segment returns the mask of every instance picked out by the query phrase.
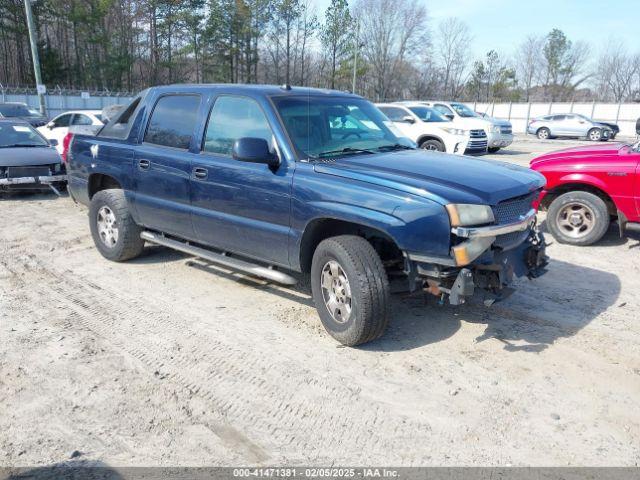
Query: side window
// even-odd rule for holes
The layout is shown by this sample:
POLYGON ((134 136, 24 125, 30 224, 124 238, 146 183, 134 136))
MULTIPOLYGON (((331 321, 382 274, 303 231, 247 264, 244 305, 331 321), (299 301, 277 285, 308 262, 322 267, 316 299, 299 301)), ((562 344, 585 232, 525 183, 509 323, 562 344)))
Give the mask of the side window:
POLYGON ((557 121, 562 121, 568 118, 564 115, 556 115, 552 117, 552 120, 557 121))
POLYGON ((204 140, 203 151, 224 155, 232 155, 233 144, 237 139, 245 137, 261 138, 272 144, 272 132, 266 117, 264 113, 255 100, 246 97, 228 96, 222 96, 217 98, 211 112, 204 140))
POLYGON ((449 116, 453 115, 453 112, 446 106, 441 104, 437 104, 433 106, 436 110, 444 115, 449 115, 449 116))
POLYGON ((53 125, 54 128, 65 127, 69 127, 72 115, 73 114, 66 114, 58 117, 54 120, 53 125))
POLYGON ((146 143, 182 149, 188 149, 198 120, 198 114, 200 99, 200 95, 168 95, 160 98, 157 102, 151 116, 144 139, 146 143))
POLYGON ((92 125, 92 121, 91 118, 86 115, 82 114, 75 114, 71 123, 71 125, 92 125))
POLYGON ((403 118, 408 115, 403 109, 395 107, 381 107, 380 109, 391 121, 398 122, 402 121, 403 118))

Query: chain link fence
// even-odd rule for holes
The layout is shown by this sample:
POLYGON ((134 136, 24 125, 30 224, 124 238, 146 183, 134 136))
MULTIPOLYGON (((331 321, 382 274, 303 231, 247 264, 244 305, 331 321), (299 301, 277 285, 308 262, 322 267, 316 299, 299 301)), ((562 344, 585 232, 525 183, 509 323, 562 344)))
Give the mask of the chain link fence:
MULTIPOLYGON (((101 110, 108 106, 116 104, 128 104, 133 98, 136 92, 114 92, 107 90, 84 90, 66 89, 56 86, 55 88, 49 89, 45 95, 45 104, 47 112, 47 116, 52 117, 70 110, 101 110)), ((32 87, 6 86, 0 84, 0 103, 13 102, 25 103, 30 108, 38 110, 40 105, 36 89, 32 87)))

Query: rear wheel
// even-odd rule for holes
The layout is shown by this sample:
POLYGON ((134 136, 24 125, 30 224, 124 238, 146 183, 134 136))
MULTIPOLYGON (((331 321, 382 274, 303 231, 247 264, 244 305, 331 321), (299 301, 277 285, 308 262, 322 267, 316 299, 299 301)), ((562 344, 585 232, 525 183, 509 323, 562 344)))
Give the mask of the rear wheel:
POLYGON ((131 216, 123 189, 109 189, 97 192, 92 198, 89 212, 91 233, 96 247, 105 258, 118 262, 128 260, 139 256, 144 247, 144 240, 140 239, 141 228, 136 224, 131 216))
POLYGON ((561 195, 554 200, 549 207, 547 217, 547 223, 550 231, 555 239, 561 243, 583 246, 590 245, 600 240, 609 228, 610 218, 607 206, 601 198, 589 192, 575 191, 561 195))
POLYGON ((550 138, 550 131, 548 128, 544 127, 543 127, 539 129, 536 134, 539 139, 545 140, 550 138))
POLYGON ((601 129, 597 128, 593 128, 587 133, 587 138, 592 141, 600 141, 602 138, 602 133, 601 129))
POLYGON ((353 346, 374 340, 382 335, 388 323, 389 285, 386 273, 379 256, 370 243, 363 238, 351 235, 344 235, 326 239, 319 244, 314 253, 311 270, 311 284, 314 301, 321 320, 328 333, 343 345, 353 346))
POLYGON ((424 140, 420 145, 420 148, 427 150, 443 152, 446 150, 444 144, 438 140, 434 139, 424 140))

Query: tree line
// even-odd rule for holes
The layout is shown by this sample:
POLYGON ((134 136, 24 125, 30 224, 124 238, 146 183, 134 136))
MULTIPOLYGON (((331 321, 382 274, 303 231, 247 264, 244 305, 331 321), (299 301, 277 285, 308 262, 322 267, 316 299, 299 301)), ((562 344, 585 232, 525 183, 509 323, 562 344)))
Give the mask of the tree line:
MULTIPOLYGON (((325 11, 319 12, 311 0, 39 0, 33 6, 44 83, 50 87, 134 92, 152 85, 185 82, 225 82, 286 84, 352 90, 354 79, 356 92, 375 100, 443 97, 472 101, 569 101, 573 100, 640 101, 640 52, 629 52, 623 42, 613 40, 597 51, 584 42, 573 42, 558 28, 543 36, 527 36, 513 52, 492 51, 472 62, 473 37, 467 24, 454 17, 432 24, 423 0, 331 0, 325 11)), ((0 0, 0 84, 12 86, 34 85, 23 0, 0 0)))

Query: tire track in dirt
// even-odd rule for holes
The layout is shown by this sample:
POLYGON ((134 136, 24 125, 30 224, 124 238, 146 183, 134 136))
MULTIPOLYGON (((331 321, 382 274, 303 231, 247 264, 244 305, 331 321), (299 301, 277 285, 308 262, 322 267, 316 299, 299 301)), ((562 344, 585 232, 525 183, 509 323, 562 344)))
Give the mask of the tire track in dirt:
POLYGON ((401 415, 390 416, 388 409, 359 395, 359 390, 313 376, 309 371, 293 365, 283 365, 262 351, 239 347, 194 331, 182 320, 163 313, 170 310, 157 303, 151 306, 137 299, 116 294, 83 279, 75 273, 60 271, 34 255, 20 254, 14 250, 12 256, 1 261, 9 271, 21 279, 23 294, 30 284, 38 282, 52 293, 40 293, 46 298, 56 298, 61 306, 72 312, 71 319, 93 332, 146 365, 148 371, 168 378, 206 400, 235 430, 240 437, 245 430, 255 451, 286 452, 287 457, 313 461, 321 453, 325 456, 347 455, 351 458, 386 458, 397 438, 412 438, 419 442, 430 443, 430 426, 414 421, 409 421, 401 415), (281 371, 290 372, 283 379, 281 371))

